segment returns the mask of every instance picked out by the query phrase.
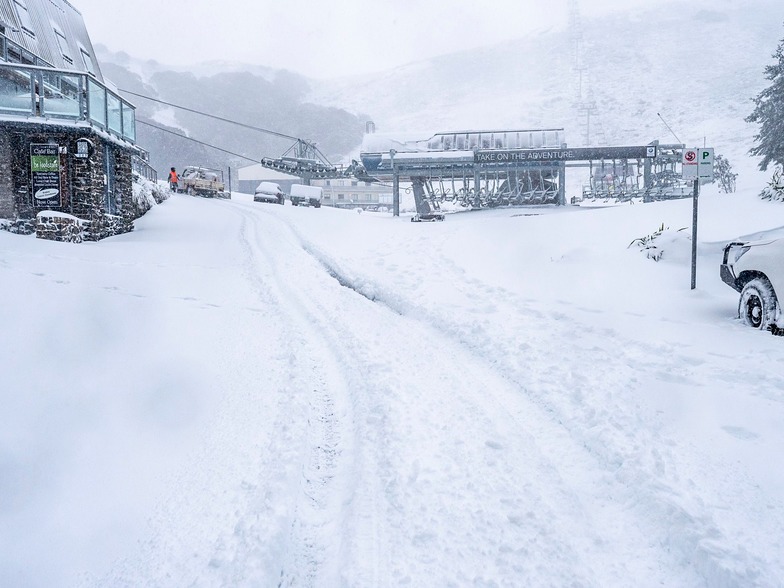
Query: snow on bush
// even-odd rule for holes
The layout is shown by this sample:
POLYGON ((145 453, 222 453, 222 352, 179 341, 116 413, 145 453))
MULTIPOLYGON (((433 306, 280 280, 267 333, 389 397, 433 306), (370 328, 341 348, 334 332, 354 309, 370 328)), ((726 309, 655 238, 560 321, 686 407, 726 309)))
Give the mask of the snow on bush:
POLYGON ((151 209, 155 204, 159 204, 169 198, 169 191, 162 188, 156 183, 148 180, 134 173, 133 186, 133 204, 134 212, 133 217, 137 219, 151 209))
POLYGON ((784 168, 779 168, 774 173, 772 178, 760 194, 760 196, 763 200, 780 201, 784 202, 784 168))
POLYGON ((628 247, 630 248, 636 245, 639 249, 645 252, 648 259, 652 259, 657 262, 663 258, 665 245, 670 249, 676 247, 681 243, 689 240, 688 234, 684 233, 687 227, 676 230, 669 229, 663 222, 660 227, 652 233, 643 237, 633 240, 628 247))

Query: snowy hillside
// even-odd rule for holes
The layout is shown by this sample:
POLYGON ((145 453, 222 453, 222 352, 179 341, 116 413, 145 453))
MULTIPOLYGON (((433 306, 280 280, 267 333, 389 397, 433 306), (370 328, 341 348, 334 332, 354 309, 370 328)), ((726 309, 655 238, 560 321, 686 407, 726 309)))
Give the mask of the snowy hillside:
MULTIPOLYGON (((642 144, 657 138, 666 143, 676 141, 656 114, 662 115, 684 143, 701 146, 704 138, 732 160, 746 153, 756 129, 742 121, 752 110, 750 99, 766 85, 762 72, 783 33, 784 5, 777 0, 756 0, 751 3, 697 0, 693 2, 652 3, 648 11, 591 17, 590 3, 582 2, 582 28, 585 66, 584 85, 592 91, 598 108, 591 122, 591 143, 599 142, 602 130, 606 144, 642 144)), ((313 83, 313 100, 371 114, 379 131, 405 131, 425 129, 448 131, 465 129, 566 127, 569 144, 584 145, 586 120, 574 107, 578 77, 574 70, 572 31, 554 29, 493 46, 490 39, 486 49, 439 57, 375 75, 313 83)))
POLYGON ((125 52, 115 52, 100 44, 96 44, 95 48, 99 63, 109 63, 123 67, 133 74, 138 76, 145 83, 150 83, 152 75, 159 74, 165 74, 169 72, 188 73, 200 78, 210 77, 222 73, 246 72, 262 78, 268 81, 273 81, 277 73, 276 68, 222 60, 217 60, 185 66, 180 66, 163 63, 155 60, 147 60, 139 59, 125 52))
POLYGON ((76 247, 0 232, 0 505, 0 577, 6 586, 354 586, 753 586, 784 585, 784 473, 779 465, 784 451, 784 339, 744 327, 735 319, 738 295, 717 277, 722 247, 727 240, 761 231, 784 237, 784 204, 759 201, 754 190, 727 197, 707 188, 701 199, 698 289, 689 290, 689 200, 585 210, 575 206, 479 211, 450 216, 443 224, 417 224, 385 215, 283 206, 173 196, 138 221, 134 233, 76 247), (665 224, 658 264, 630 243, 665 224))

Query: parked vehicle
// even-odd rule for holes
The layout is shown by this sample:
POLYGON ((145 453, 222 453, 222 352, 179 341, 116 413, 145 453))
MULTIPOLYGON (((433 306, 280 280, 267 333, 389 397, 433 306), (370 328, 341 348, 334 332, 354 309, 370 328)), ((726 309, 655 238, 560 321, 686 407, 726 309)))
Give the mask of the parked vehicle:
POLYGON ((323 188, 319 187, 300 184, 294 184, 291 186, 290 199, 294 206, 303 205, 308 205, 317 208, 321 208, 323 188))
POLYGON ((765 240, 744 242, 732 242, 725 246, 723 261, 720 267, 720 274, 723 281, 740 293, 739 306, 739 316, 744 323, 754 328, 773 331, 778 334, 784 326, 784 318, 779 297, 784 294, 784 239, 765 240))
POLYGON ((179 187, 178 191, 186 193, 190 195, 198 195, 208 197, 216 197, 227 198, 230 196, 225 191, 225 185, 223 179, 223 172, 219 170, 201 167, 187 166, 179 176, 179 187))
POLYGON ((283 205, 285 201, 285 194, 277 183, 270 182, 261 182, 257 187, 255 191, 254 198, 254 202, 269 202, 283 205))

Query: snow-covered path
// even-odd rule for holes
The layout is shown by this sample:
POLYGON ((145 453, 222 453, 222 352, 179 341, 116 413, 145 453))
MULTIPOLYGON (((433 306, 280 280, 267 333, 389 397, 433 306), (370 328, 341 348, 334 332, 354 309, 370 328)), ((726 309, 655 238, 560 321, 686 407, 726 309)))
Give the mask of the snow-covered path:
MULTIPOLYGON (((119 382, 72 396, 59 385, 39 390, 55 396, 52 405, 20 407, 18 416, 30 423, 62 402, 86 407, 101 398, 94 419, 78 420, 88 440, 114 444, 108 453, 93 448, 77 474, 61 475, 72 493, 43 485, 43 495, 76 509, 88 528, 46 572, 20 571, 8 562, 33 562, 30 539, 0 562, 31 585, 45 585, 59 574, 83 570, 81 585, 118 586, 449 586, 581 585, 774 586, 784 580, 782 474, 770 471, 771 458, 783 450, 784 349, 781 340, 746 330, 731 321, 733 293, 714 277, 719 245, 703 242, 701 290, 691 296, 680 288, 683 243, 674 238, 671 264, 655 264, 625 245, 666 218, 674 226, 688 210, 686 203, 663 203, 620 212, 541 209, 524 216, 509 210, 451 217, 443 224, 422 226, 383 216, 176 197, 151 212, 131 235, 76 249, 39 242, 0 258, 0 270, 27 283, 47 279, 39 305, 56 300, 65 316, 78 312, 85 294, 108 315, 124 316, 117 333, 105 324, 97 335, 109 349, 135 354, 138 370, 119 382), (68 496, 101 485, 108 491, 103 512, 68 496), (122 533, 105 552, 68 561, 110 533, 95 521, 122 533), (149 466, 132 476, 124 458, 149 466), (620 281, 610 270, 629 272, 620 281), (120 489, 133 480, 134 493, 120 489)), ((56 367, 72 378, 88 365, 71 360, 56 367)), ((85 328, 74 340, 89 350, 97 333, 85 328)), ((65 449, 65 465, 83 462, 65 449)), ((18 327, 9 314, 0 323, 18 327)))

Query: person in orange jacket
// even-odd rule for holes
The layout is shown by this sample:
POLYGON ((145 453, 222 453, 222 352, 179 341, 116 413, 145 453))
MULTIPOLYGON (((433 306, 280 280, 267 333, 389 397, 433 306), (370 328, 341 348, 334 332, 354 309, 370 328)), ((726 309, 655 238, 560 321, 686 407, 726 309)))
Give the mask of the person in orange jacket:
POLYGON ((179 180, 178 175, 174 167, 172 167, 169 173, 168 180, 170 187, 170 191, 177 192, 179 180))

